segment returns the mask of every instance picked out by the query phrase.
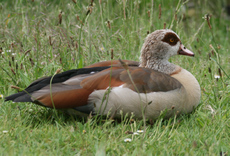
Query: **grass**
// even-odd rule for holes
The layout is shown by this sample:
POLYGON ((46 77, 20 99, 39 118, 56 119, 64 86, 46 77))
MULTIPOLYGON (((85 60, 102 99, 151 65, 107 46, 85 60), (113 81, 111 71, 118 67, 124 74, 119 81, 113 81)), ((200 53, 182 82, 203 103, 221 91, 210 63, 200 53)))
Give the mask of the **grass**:
POLYGON ((1 155, 141 155, 222 155, 230 153, 230 104, 230 67, 229 20, 222 7, 224 1, 215 2, 196 0, 194 7, 188 7, 191 2, 176 1, 147 1, 141 2, 137 0, 133 1, 120 0, 111 2, 102 0, 96 1, 90 7, 90 1, 66 1, 62 0, 50 1, 27 1, 17 0, 13 2, 2 0, 0 4, 0 46, 2 50, 0 57, 1 76, 0 81, 0 94, 6 96, 17 92, 9 86, 13 85, 24 88, 37 78, 54 74, 57 69, 64 71, 75 68, 79 68, 99 61, 111 59, 111 51, 113 51, 113 59, 126 59, 138 61, 142 44, 148 32, 163 28, 165 23, 167 28, 171 28, 179 34, 184 45, 195 53, 195 57, 176 56, 170 60, 193 73, 199 82, 202 90, 202 97, 201 102, 197 109, 191 114, 164 120, 160 118, 152 123, 147 121, 146 132, 135 135, 129 134, 129 131, 133 132, 144 129, 144 122, 140 120, 134 120, 124 117, 120 122, 116 121, 104 120, 83 119, 65 115, 65 114, 31 104, 5 102, 0 98, 0 147, 1 155), (204 18, 207 13, 212 15, 210 20, 211 30, 204 18), (132 138, 131 143, 124 142, 124 138, 132 138), (219 79, 215 79, 215 74, 220 75, 219 79), (62 21, 59 15, 62 10, 62 21), (160 10, 161 14, 159 19, 160 10))

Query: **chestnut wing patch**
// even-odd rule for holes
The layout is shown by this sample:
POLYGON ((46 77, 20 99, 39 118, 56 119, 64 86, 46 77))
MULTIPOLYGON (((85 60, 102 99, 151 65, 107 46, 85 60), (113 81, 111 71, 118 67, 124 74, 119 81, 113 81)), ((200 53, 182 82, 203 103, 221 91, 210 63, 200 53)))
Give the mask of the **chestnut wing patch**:
POLYGON ((79 86, 71 86, 60 84, 54 84, 51 89, 48 87, 46 87, 32 94, 32 100, 36 103, 44 106, 47 107, 53 108, 53 104, 57 109, 70 108, 86 105, 87 103, 88 97, 91 92, 93 91, 82 88, 79 86), (52 96, 51 98, 51 93, 49 92, 52 92, 52 96), (57 88, 60 87, 62 88, 57 88))
POLYGON ((109 87, 116 87, 121 85, 125 83, 124 82, 120 80, 120 74, 123 70, 124 71, 123 67, 111 67, 111 68, 104 70, 96 74, 86 78, 81 82, 81 86, 86 89, 92 90, 96 90, 105 89, 109 87))

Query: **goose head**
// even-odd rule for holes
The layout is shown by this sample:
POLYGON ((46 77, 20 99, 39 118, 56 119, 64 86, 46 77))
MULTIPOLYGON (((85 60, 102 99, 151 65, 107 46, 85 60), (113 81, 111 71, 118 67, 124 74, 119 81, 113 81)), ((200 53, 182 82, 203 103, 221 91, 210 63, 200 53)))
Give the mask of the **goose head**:
POLYGON ((175 72, 178 69, 176 65, 169 63, 168 60, 171 56, 177 55, 181 55, 194 56, 194 53, 187 49, 185 47, 182 43, 179 37, 174 31, 167 29, 163 29, 161 30, 157 30, 147 36, 141 50, 141 55, 140 60, 141 62, 140 67, 151 68, 167 74, 171 74, 175 72))

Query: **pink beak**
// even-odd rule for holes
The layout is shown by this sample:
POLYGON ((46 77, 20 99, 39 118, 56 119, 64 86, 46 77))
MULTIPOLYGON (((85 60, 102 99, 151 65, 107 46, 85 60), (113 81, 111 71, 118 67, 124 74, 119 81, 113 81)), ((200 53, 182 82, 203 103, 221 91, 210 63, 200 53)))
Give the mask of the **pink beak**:
POLYGON ((181 55, 194 56, 195 54, 191 51, 185 48, 186 47, 182 44, 181 43, 180 48, 178 51, 178 54, 181 55))

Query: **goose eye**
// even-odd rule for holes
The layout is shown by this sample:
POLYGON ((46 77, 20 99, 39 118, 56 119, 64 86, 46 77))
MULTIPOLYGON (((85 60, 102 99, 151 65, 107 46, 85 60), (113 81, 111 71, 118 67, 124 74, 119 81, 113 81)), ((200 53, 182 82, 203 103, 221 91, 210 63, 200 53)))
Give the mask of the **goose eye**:
POLYGON ((170 40, 171 43, 175 41, 174 40, 172 37, 170 40))

